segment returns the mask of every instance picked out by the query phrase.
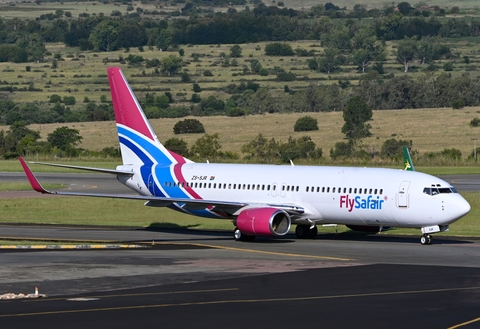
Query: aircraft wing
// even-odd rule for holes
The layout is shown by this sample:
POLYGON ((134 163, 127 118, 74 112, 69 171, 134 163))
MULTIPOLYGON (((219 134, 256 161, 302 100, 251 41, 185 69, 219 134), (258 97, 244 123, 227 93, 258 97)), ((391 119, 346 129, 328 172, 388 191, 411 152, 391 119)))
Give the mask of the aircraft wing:
MULTIPOLYGON (((215 201, 211 200, 180 198, 173 198, 138 195, 92 193, 55 191, 50 191, 44 188, 40 183, 26 163, 20 156, 19 160, 32 187, 35 191, 46 194, 76 196, 102 197, 107 198, 128 199, 149 201, 151 206, 168 206, 177 203, 182 203, 200 207, 201 208, 214 207, 229 208, 231 213, 232 210, 243 208, 248 205, 247 203, 215 201)), ((59 166, 63 167, 83 169, 89 167, 83 167, 59 165, 59 166)), ((117 174, 117 171, 105 169, 109 172, 117 174)), ((129 175, 131 173, 125 172, 121 172, 118 174, 125 174, 129 175)))
MULTIPOLYGON (((198 199, 162 197, 154 196, 138 195, 116 194, 88 193, 78 192, 52 191, 45 189, 40 183, 22 157, 18 158, 32 187, 35 191, 46 194, 73 196, 99 197, 110 198, 138 200, 148 201, 145 205, 157 207, 167 207, 176 204, 182 207, 186 206, 190 209, 203 209, 208 208, 223 211, 232 215, 239 210, 246 207, 251 207, 253 208, 266 206, 281 209, 292 215, 299 215, 304 213, 304 208, 298 206, 293 204, 260 204, 240 202, 198 199)), ((63 165, 56 166, 62 167, 97 171, 122 175, 132 175, 133 173, 121 171, 86 167, 63 165)), ((49 165, 54 165, 56 164, 46 164, 49 165)))

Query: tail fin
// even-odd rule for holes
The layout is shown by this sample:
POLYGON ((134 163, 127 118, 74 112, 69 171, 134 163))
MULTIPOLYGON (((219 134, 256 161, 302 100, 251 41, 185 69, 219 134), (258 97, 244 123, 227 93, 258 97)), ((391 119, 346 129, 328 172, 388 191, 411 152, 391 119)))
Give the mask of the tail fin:
POLYGON ((415 171, 413 163, 407 146, 403 146, 404 160, 404 170, 411 171, 415 171))
POLYGON ((116 67, 111 67, 107 69, 118 134, 123 163, 125 165, 140 165, 150 163, 155 163, 166 164, 192 162, 179 155, 167 150, 160 142, 147 119, 143 111, 120 68, 116 67))

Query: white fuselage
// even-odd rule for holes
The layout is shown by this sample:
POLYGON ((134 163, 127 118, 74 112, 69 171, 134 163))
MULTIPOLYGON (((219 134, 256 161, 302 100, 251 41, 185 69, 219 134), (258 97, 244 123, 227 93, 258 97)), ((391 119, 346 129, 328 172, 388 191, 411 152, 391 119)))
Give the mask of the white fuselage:
POLYGON ((436 177, 418 172, 391 169, 371 168, 343 167, 224 164, 184 163, 161 169, 156 167, 150 177, 139 179, 139 175, 135 175, 126 185, 147 196, 160 193, 168 197, 183 197, 199 199, 249 203, 248 207, 292 205, 302 207, 304 212, 292 218, 293 223, 304 224, 312 221, 318 224, 336 224, 419 228, 434 225, 447 225, 467 214, 471 206, 448 183, 436 177), (425 188, 441 189, 442 193, 425 193, 425 188), (152 189, 154 183, 159 189, 152 189))

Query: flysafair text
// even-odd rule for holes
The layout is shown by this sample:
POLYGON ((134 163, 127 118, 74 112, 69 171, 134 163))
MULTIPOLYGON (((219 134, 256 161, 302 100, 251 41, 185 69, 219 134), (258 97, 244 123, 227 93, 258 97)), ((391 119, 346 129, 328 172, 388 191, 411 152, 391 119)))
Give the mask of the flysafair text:
POLYGON ((381 210, 383 204, 385 200, 381 199, 380 200, 380 196, 376 196, 370 195, 368 197, 364 198, 358 195, 353 197, 349 195, 340 195, 340 208, 346 208, 350 213, 354 209, 364 209, 381 210))

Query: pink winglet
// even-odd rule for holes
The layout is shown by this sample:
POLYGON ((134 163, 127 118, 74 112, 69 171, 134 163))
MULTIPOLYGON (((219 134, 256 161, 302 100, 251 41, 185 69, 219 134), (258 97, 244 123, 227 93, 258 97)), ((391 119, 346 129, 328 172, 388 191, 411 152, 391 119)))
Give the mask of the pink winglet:
POLYGON ((108 75, 114 111, 117 124, 121 124, 129 128, 142 134, 148 138, 154 141, 154 135, 140 106, 137 101, 120 68, 116 67, 110 67, 107 69, 108 75))
POLYGON ((38 192, 45 193, 50 193, 50 192, 44 189, 38 181, 36 177, 35 177, 33 173, 25 162, 22 157, 18 158, 29 181, 29 182, 34 190, 38 192))

